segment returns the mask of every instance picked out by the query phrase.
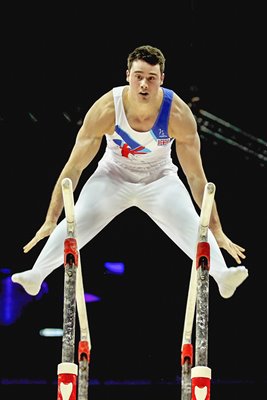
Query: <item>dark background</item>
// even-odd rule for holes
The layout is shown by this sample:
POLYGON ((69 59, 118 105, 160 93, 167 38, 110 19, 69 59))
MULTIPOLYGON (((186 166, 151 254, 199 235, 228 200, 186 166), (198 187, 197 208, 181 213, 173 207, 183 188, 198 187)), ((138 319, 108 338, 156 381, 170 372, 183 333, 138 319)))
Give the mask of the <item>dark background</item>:
MULTIPOLYGON (((188 102, 197 90, 202 108, 256 137, 266 140, 265 110, 266 72, 263 14, 256 2, 247 6, 240 2, 204 2, 183 0, 174 8, 167 4, 125 4, 122 10, 115 4, 102 4, 56 7, 17 6, 1 13, 1 105, 0 110, 2 141, 2 269, 8 269, 7 274, 24 270, 32 266, 44 243, 40 242, 26 255, 21 249, 33 236, 44 220, 52 189, 74 143, 79 121, 95 100, 114 86, 125 84, 126 60, 129 52, 141 44, 151 44, 161 48, 166 57, 165 86, 173 89, 188 102)), ((104 383, 110 380, 123 381, 175 382, 181 373, 180 357, 184 317, 191 266, 191 262, 159 229, 148 217, 133 207, 118 217, 82 250, 81 255, 85 291, 99 296, 101 301, 87 304, 92 344, 90 371, 92 381, 104 383), (107 261, 125 263, 125 273, 120 276, 107 274, 103 264, 107 261)), ((247 394, 266 387, 265 316, 265 290, 266 165, 226 143, 203 139, 202 156, 208 179, 216 184, 216 199, 224 230, 235 242, 246 248, 246 263, 250 276, 231 299, 222 299, 212 278, 210 282, 209 365, 212 370, 217 400, 227 382, 241 384, 233 398, 239 398, 242 385, 247 394)), ((59 268, 46 279, 48 291, 39 296, 20 299, 15 306, 21 313, 14 323, 0 326, 1 338, 1 390, 22 390, 19 380, 44 381, 55 386, 57 365, 61 360, 61 338, 41 338, 38 331, 45 327, 62 327, 63 293, 63 269, 59 268)), ((74 197, 97 165, 98 156, 82 177, 74 197)), ((6 307, 5 294, 2 287, 0 307, 6 307)), ((225 254, 228 264, 234 262, 225 254)))

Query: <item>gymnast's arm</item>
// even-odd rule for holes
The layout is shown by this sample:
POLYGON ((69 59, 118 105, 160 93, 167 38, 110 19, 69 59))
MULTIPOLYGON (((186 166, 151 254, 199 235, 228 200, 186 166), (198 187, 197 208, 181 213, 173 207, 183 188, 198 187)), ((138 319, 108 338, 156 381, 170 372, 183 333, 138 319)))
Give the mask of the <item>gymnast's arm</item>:
MULTIPOLYGON (((203 166, 200 149, 200 139, 197 130, 197 124, 190 108, 177 96, 175 96, 170 119, 170 133, 175 138, 176 152, 178 160, 184 172, 194 200, 201 210, 202 201, 205 187, 207 180, 203 166)), ((214 199, 210 220, 210 228, 214 235, 219 247, 224 248, 236 261, 239 265, 241 263, 241 259, 245 259, 244 248, 233 242, 227 237, 223 231, 218 213, 216 203, 214 199)))
POLYGON ((88 111, 85 117, 82 125, 77 134, 75 142, 69 157, 59 176, 53 189, 44 224, 41 227, 36 233, 32 240, 23 247, 25 254, 42 239, 50 235, 55 228, 64 206, 61 183, 63 179, 68 178, 72 181, 73 191, 76 188, 82 173, 87 166, 92 162, 100 148, 104 134, 110 132, 114 129, 114 105, 111 90, 97 100, 88 111))

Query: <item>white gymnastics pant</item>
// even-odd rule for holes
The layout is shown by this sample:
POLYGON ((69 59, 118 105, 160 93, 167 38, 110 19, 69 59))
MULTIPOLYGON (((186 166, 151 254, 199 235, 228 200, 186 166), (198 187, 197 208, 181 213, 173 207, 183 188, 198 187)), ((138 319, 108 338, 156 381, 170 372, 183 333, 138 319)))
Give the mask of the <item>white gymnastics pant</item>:
MULTIPOLYGON (((99 233, 111 220, 129 207, 135 206, 143 211, 175 242, 177 246, 193 260, 196 255, 196 248, 199 224, 199 215, 196 210, 189 193, 185 186, 177 174, 177 167, 169 163, 163 168, 159 167, 152 169, 131 170, 108 161, 103 158, 99 164, 98 168, 85 184, 75 205, 76 235, 78 245, 80 249, 99 233)), ((66 237, 66 222, 65 217, 57 226, 48 239, 34 264, 33 268, 39 271, 43 280, 54 270, 63 264, 64 244, 66 237)), ((221 274, 228 269, 220 249, 211 231, 207 234, 210 247, 210 274, 218 284, 221 274)))

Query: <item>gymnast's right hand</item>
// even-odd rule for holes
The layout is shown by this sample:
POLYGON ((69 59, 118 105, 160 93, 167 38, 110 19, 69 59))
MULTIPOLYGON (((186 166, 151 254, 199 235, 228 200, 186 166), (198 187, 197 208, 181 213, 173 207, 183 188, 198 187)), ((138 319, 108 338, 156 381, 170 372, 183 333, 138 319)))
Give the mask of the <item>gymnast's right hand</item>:
POLYGON ((49 221, 45 221, 45 222, 41 227, 36 233, 33 239, 24 246, 23 249, 24 253, 26 253, 32 249, 39 241, 46 237, 50 236, 50 235, 56 227, 57 223, 49 221))

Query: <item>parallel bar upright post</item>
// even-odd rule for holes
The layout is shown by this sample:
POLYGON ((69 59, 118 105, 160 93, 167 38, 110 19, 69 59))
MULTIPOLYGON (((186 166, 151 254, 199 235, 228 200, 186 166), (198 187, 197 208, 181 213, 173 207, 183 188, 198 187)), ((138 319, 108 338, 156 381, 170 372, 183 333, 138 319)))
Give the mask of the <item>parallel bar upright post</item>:
POLYGON ((192 400, 210 400, 210 392, 211 370, 208 366, 208 332, 209 310, 209 282, 210 260, 210 246, 208 240, 208 232, 211 212, 214 200, 215 190, 215 185, 211 183, 207 183, 203 198, 203 204, 205 204, 201 218, 199 227, 196 259, 197 277, 196 319, 196 338, 195 367, 191 369, 192 392, 192 400))
POLYGON ((181 353, 181 363, 182 367, 181 384, 182 400, 210 400, 210 370, 207 366, 208 321, 209 272, 209 253, 208 232, 209 224, 215 193, 215 185, 212 183, 207 183, 204 190, 200 218, 196 255, 196 259, 193 260, 187 300, 181 353), (193 354, 192 333, 195 316, 196 311, 196 348, 195 357, 197 366, 193 368, 193 354), (207 395, 203 396, 204 392, 198 393, 199 385, 203 383, 204 378, 207 395))
POLYGON ((75 350, 75 338, 76 316, 76 276, 79 260, 78 262, 79 257, 77 243, 74 234, 75 226, 74 215, 71 207, 68 207, 68 203, 69 199, 64 196, 67 187, 71 186, 71 180, 62 182, 62 191, 65 208, 65 211, 70 209, 70 212, 66 212, 67 230, 67 237, 64 242, 64 293, 63 316, 63 327, 62 350, 62 361, 58 366, 58 395, 57 400, 76 400, 76 394, 78 367, 74 362, 75 350))
MULTIPOLYGON (((76 302, 80 328, 80 338, 78 348, 78 400, 88 400, 89 371, 91 344, 90 333, 89 328, 83 283, 81 262, 77 244, 76 242, 77 257, 76 280, 76 302)), ((74 202, 72 182, 69 178, 65 178, 62 182, 62 188, 68 231, 68 235, 76 241, 76 225, 74 209, 74 202)))

